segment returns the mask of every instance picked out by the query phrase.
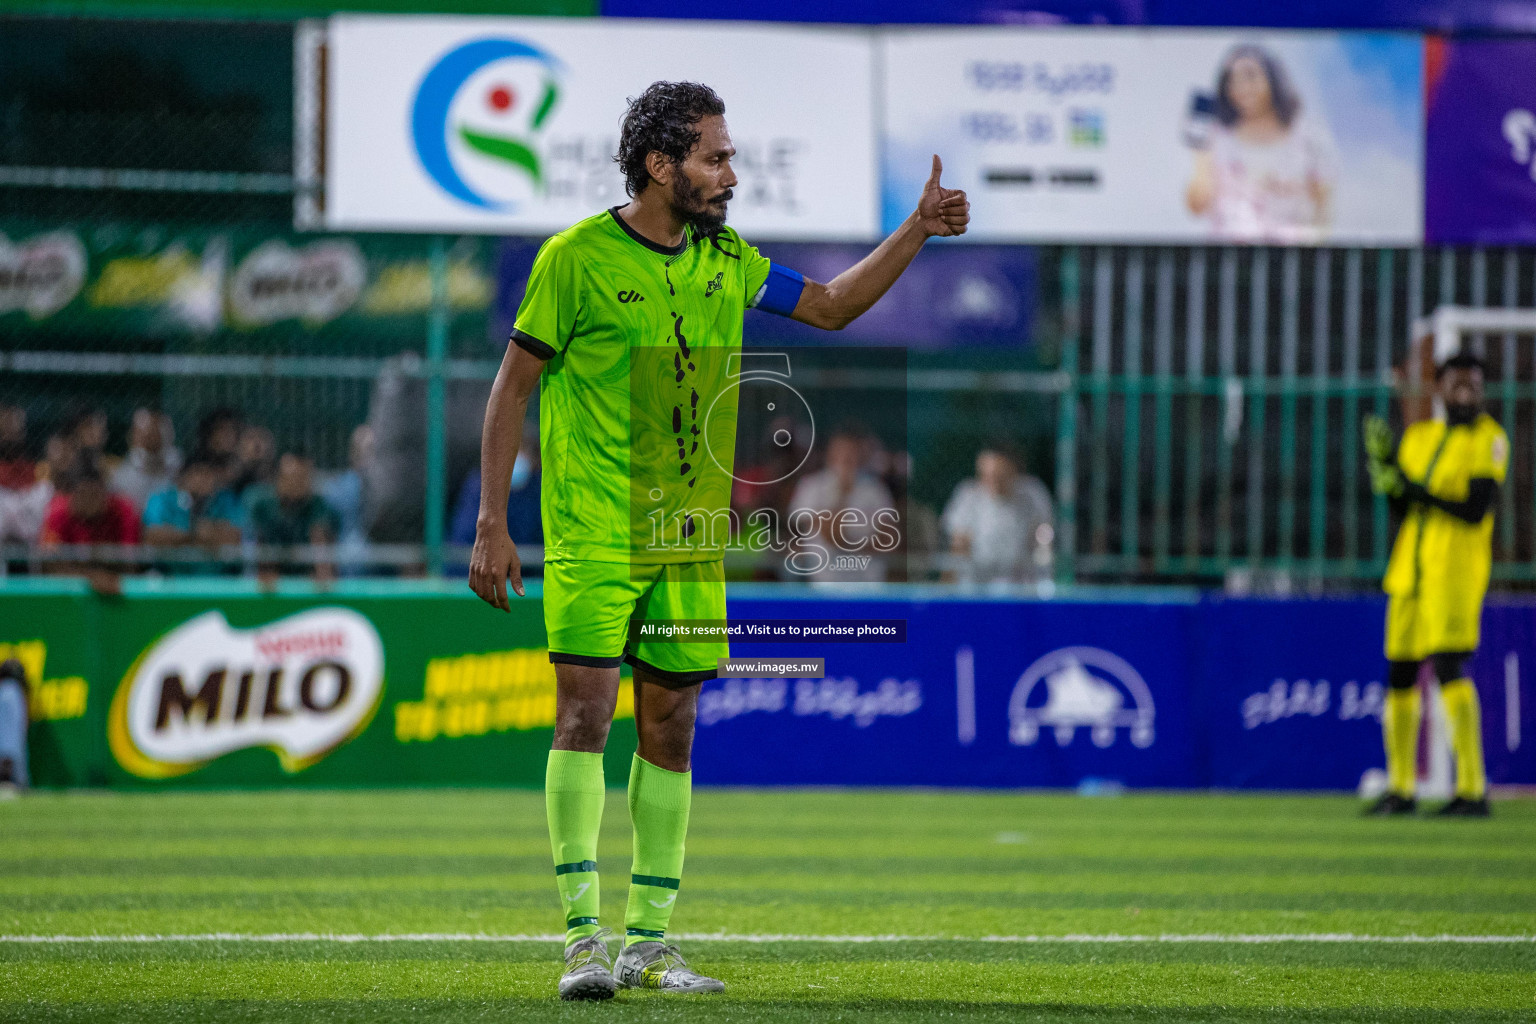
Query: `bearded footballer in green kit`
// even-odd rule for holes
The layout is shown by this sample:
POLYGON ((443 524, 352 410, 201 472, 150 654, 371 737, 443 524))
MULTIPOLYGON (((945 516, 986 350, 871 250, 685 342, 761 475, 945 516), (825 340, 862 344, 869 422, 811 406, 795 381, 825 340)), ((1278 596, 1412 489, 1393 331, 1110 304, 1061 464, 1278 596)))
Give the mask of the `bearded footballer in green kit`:
POLYGON ((903 272, 928 237, 962 235, 970 219, 965 193, 941 188, 938 156, 915 212, 869 256, 825 285, 770 262, 725 225, 735 154, 720 98, 704 84, 656 82, 627 106, 617 157, 632 201, 583 220, 551 238, 540 248, 488 406, 482 438, 482 496, 468 584, 486 602, 510 612, 507 590, 523 595, 519 557, 505 524, 509 483, 529 397, 539 384, 545 554, 544 611, 557 692, 555 732, 546 775, 546 802, 557 886, 566 915, 566 970, 557 987, 563 999, 607 999, 620 987, 680 992, 721 992, 724 983, 694 972, 664 936, 680 887, 691 794, 691 751, 699 690, 729 653, 727 643, 659 643, 640 637, 631 622, 685 619, 723 621, 726 617, 722 549, 705 545, 648 546, 635 509, 650 496, 668 506, 709 507, 729 494, 699 469, 709 461, 698 445, 711 427, 715 451, 733 452, 734 405, 724 425, 698 418, 711 393, 703 378, 741 349, 743 312, 755 307, 827 330, 841 329, 872 306, 903 272), (623 949, 613 961, 600 923, 596 848, 604 800, 603 756, 625 660, 632 666, 638 743, 627 794, 635 838, 623 949), (654 364, 657 374, 631 372, 654 364))

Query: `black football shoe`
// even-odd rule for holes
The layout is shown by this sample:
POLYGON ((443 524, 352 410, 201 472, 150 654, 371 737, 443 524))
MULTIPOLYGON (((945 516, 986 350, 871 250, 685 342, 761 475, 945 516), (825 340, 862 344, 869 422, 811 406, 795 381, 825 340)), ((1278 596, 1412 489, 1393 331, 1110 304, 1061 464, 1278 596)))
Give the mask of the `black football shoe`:
POLYGON ((1364 810, 1363 815, 1368 816, 1391 816, 1410 815, 1415 813, 1417 809, 1417 801, 1412 797, 1407 797, 1394 792, 1388 792, 1364 810))
POLYGON ((1468 817, 1487 818, 1491 816, 1491 809, 1487 797, 1472 799, 1460 796, 1456 797, 1436 812, 1436 817, 1468 817))

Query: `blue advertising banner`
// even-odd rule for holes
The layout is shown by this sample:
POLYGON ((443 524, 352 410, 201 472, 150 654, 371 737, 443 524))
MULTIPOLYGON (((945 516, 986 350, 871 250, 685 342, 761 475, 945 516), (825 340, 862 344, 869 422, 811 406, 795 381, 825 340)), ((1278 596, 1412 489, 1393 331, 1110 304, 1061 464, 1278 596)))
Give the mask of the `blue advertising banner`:
MULTIPOLYGON (((719 680, 706 684, 700 703, 695 763, 697 778, 728 785, 793 784, 1016 786, 1071 786, 1088 777, 1107 777, 1134 786, 1176 787, 1201 784, 1189 707, 1194 603, 1156 604, 939 600, 903 604, 900 613, 908 619, 907 645, 842 645, 826 651, 826 678, 817 680, 719 680)), ((771 600, 732 601, 732 617, 812 617, 887 618, 896 613, 888 601, 771 600)), ((803 653, 789 644, 732 644, 733 656, 783 657, 803 653)))
MULTIPOLYGON (((1022 246, 967 246, 929 244, 876 305, 835 336, 836 344, 904 345, 912 350, 1026 346, 1035 306, 1037 279, 1036 249, 1022 246)), ((759 247, 762 254, 817 281, 829 281, 867 256, 874 246, 835 244, 798 244, 767 242, 759 247)), ((748 343, 826 344, 831 335, 785 317, 754 311, 747 315, 744 332, 748 343)))
POLYGON ((1485 755, 1492 782, 1536 783, 1536 602, 1497 604, 1485 609, 1480 647, 1472 666, 1472 675, 1480 694, 1485 755))
POLYGON ((1429 39, 1426 46, 1427 116, 1425 204, 1427 242, 1440 244, 1513 245, 1536 242, 1536 66, 1536 39, 1429 39))
POLYGON ((1148 20, 1144 0, 915 0, 843 0, 835 5, 815 0, 611 0, 603 0, 599 7, 604 17, 744 20, 748 21, 827 22, 854 24, 957 24, 980 23, 1021 24, 1138 24, 1148 20))
POLYGON ((1383 764, 1380 724, 1386 664, 1381 649, 1385 602, 1377 597, 1348 600, 1311 601, 1207 599, 1199 608, 1202 617, 1199 691, 1191 710, 1206 741, 1206 784, 1223 788, 1353 788, 1367 769, 1383 764))
POLYGON ((600 11, 607 17, 727 19, 734 20, 887 24, 945 24, 1239 26, 1279 28, 1330 28, 1420 29, 1427 31, 1530 31, 1536 24, 1530 5, 1504 0, 1295 0, 1274 4, 1235 4, 1227 0, 931 0, 844 0, 836 5, 807 0, 601 0, 600 11))
MULTIPOLYGON (((731 601, 732 617, 907 618, 908 644, 816 645, 732 643, 736 657, 824 656, 824 679, 731 679, 706 682, 700 699, 695 764, 698 779, 721 785, 796 785, 1075 786, 1102 780, 1134 787, 1354 789, 1366 771, 1383 765, 1380 728, 1385 670, 1381 647, 1385 599, 1373 597, 1300 601, 1190 596, 1155 601, 792 600, 754 596, 731 601)), ((1483 644, 1472 670, 1481 695, 1489 776, 1493 783, 1536 783, 1536 618, 1536 604, 1505 604, 1486 609, 1483 644)))

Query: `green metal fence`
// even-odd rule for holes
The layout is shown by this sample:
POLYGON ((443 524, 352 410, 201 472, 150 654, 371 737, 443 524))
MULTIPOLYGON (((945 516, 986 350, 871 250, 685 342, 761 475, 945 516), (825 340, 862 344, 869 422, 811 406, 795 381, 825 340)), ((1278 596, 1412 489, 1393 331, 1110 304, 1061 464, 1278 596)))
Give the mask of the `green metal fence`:
MULTIPOLYGON (((1098 248, 1058 250, 1063 335, 1056 486, 1064 547, 1058 559, 1058 578, 1191 579, 1283 588, 1366 582, 1384 572, 1391 531, 1385 500, 1371 496, 1360 462, 1359 423, 1365 413, 1393 417, 1408 382, 1400 378, 1416 320, 1441 305, 1529 307, 1536 298, 1536 256, 1527 251, 1098 248)), ((1514 458, 1498 511, 1495 535, 1496 579, 1512 582, 1536 581, 1533 545, 1533 337, 1511 332, 1465 339, 1488 359, 1488 409, 1512 435, 1514 458)))

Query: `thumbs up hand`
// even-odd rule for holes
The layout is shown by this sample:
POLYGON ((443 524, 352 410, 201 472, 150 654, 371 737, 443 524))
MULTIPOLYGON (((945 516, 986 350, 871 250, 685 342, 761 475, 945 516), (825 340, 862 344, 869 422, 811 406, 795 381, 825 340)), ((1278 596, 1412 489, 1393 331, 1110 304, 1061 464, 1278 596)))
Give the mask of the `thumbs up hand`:
POLYGON ((932 171, 922 193, 917 212, 920 225, 927 236, 956 236, 965 233, 970 220, 970 206, 964 190, 946 189, 939 183, 943 164, 936 153, 933 157, 932 171))

